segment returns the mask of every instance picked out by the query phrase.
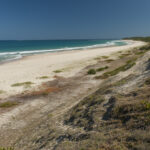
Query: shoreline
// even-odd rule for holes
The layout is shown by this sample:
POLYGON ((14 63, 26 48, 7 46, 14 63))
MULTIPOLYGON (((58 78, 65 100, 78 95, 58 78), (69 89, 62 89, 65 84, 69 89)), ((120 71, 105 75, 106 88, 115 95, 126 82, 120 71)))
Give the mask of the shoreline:
POLYGON ((74 75, 84 68, 89 65, 92 65, 97 63, 96 57, 107 56, 109 56, 116 53, 120 51, 126 51, 133 48, 142 46, 146 44, 147 43, 136 41, 132 41, 132 43, 127 45, 119 46, 115 46, 100 48, 96 48, 80 50, 76 50, 66 51, 47 53, 37 54, 29 56, 25 56, 24 58, 1 64, 0 65, 0 72, 1 70, 0 79, 0 91, 4 91, 4 93, 1 92, 0 97, 0 98, 4 98, 9 96, 12 95, 18 94, 28 90, 32 90, 36 88, 42 83, 48 81, 53 80, 56 75, 62 76, 65 77, 70 77, 74 75), (23 83, 25 82, 29 82, 33 83, 32 85, 28 87, 22 86, 13 86, 11 85, 19 83, 23 83), (58 71, 57 73, 54 71, 58 71))
POLYGON ((62 50, 57 50, 59 49, 53 50, 47 50, 44 52, 40 51, 42 52, 36 53, 32 53, 28 55, 22 56, 19 58, 10 59, 9 61, 9 59, 5 61, 0 62, 0 65, 3 64, 15 61, 21 60, 27 57, 39 55, 46 54, 61 53, 67 52, 78 51, 90 50, 95 49, 104 48, 115 47, 119 47, 129 45, 133 44, 131 43, 135 41, 131 40, 120 40, 118 41, 122 41, 124 42, 129 44, 127 44, 118 46, 116 45, 99 46, 98 45, 96 46, 92 45, 94 46, 77 47, 71 48, 70 47, 67 51, 67 48, 62 50))

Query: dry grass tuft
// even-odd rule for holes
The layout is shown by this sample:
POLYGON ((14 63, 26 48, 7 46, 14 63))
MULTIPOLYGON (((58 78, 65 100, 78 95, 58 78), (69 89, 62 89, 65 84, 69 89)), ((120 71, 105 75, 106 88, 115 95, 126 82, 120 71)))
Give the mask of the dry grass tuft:
POLYGON ((18 103, 16 102, 8 101, 6 102, 0 103, 0 107, 3 108, 7 108, 12 107, 18 105, 18 103))
POLYGON ((11 85, 12 87, 23 86, 29 86, 33 84, 35 84, 29 81, 28 82, 16 83, 11 85))

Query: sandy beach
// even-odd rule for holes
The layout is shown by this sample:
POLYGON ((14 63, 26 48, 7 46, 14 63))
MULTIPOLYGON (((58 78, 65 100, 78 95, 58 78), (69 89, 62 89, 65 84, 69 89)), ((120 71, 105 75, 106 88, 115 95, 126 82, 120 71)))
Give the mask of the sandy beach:
POLYGON ((26 90, 30 90, 35 88, 43 82, 50 80, 53 80, 55 75, 63 76, 65 77, 69 77, 74 75, 86 66, 94 64, 97 62, 97 57, 104 56, 111 56, 115 57, 115 54, 121 51, 123 52, 135 47, 139 47, 145 45, 145 42, 133 41, 128 45, 122 46, 117 46, 101 48, 82 50, 67 51, 61 52, 49 53, 34 55, 25 57, 22 59, 10 62, 3 64, 0 65, 0 98, 5 97, 16 94, 18 94, 26 90), (29 86, 13 86, 16 84, 25 83, 23 82, 28 82, 32 84, 29 86))

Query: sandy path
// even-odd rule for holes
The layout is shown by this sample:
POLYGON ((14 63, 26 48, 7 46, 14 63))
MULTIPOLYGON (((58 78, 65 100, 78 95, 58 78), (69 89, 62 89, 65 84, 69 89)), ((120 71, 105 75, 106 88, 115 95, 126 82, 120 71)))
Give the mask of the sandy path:
POLYGON ((56 70, 62 70, 62 72, 58 74, 67 77, 72 76, 78 72, 78 71, 87 66, 91 64, 95 64, 96 62, 95 58, 101 56, 112 55, 110 54, 115 53, 119 51, 124 51, 134 47, 137 47, 146 44, 142 42, 132 41, 131 44, 123 46, 113 47, 109 47, 92 49, 84 50, 70 51, 42 54, 29 56, 24 58, 25 59, 18 60, 0 65, 0 91, 5 91, 0 93, 0 98, 5 97, 19 93, 25 90, 28 90, 35 87, 44 81, 48 80, 53 79, 53 77, 56 73, 53 72, 56 70), (17 86, 19 87, 12 87, 11 84, 26 82, 29 81, 33 83, 31 87, 17 86), (50 78, 44 79, 38 79, 43 76, 47 76, 50 78))

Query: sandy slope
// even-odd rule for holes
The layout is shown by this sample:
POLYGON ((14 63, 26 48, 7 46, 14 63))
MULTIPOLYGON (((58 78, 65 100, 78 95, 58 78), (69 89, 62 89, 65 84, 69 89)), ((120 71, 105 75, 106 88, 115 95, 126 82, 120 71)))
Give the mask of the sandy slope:
MULTIPOLYGON (((101 105, 100 110, 101 112, 99 117, 108 112, 104 104, 108 103, 109 93, 103 91, 103 87, 111 83, 115 83, 121 79, 131 74, 135 78, 130 78, 131 82, 127 82, 128 86, 120 88, 120 86, 113 89, 115 93, 121 90, 121 92, 137 87, 137 85, 131 84, 137 82, 138 77, 142 77, 142 83, 145 79, 143 77, 145 72, 141 67, 145 65, 149 57, 148 53, 141 59, 137 61, 135 66, 124 72, 119 73, 117 76, 112 77, 112 79, 108 78, 108 80, 98 80, 93 77, 98 76, 105 72, 99 72, 95 75, 87 75, 87 71, 92 68, 97 68, 102 67, 108 65, 109 67, 106 71, 114 70, 116 68, 123 65, 129 60, 133 59, 135 54, 130 52, 129 58, 117 59, 109 63, 104 60, 98 61, 96 64, 92 65, 91 64, 87 67, 83 69, 72 77, 66 78, 59 77, 52 81, 47 82, 48 87, 52 87, 54 86, 59 87, 60 91, 52 92, 47 95, 40 96, 40 95, 24 97, 25 96, 21 95, 22 97, 15 96, 0 101, 15 101, 19 102, 17 106, 10 108, 2 108, 0 113, 0 146, 6 147, 10 146, 15 147, 16 150, 39 149, 48 150, 53 149, 59 143, 58 139, 69 133, 80 132, 85 133, 80 129, 75 129, 70 126, 64 124, 63 122, 68 111, 71 108, 77 104, 86 97, 101 88, 105 95, 106 100, 101 105)), ((82 60, 82 66, 79 62, 76 64, 71 64, 76 61, 66 61, 62 66, 68 68, 61 74, 71 76, 79 69, 85 66, 90 62, 93 62, 93 58, 98 57, 94 55, 82 60), (69 67, 67 66, 73 66, 73 68, 69 67)), ((23 63, 33 60, 37 62, 40 55, 28 57, 23 60, 17 62, 23 63)), ((80 51, 75 52, 52 54, 55 56, 71 54, 77 55, 80 51)), ((126 48, 119 47, 115 49, 122 50, 126 50, 130 47, 126 48)), ((134 43, 139 46, 143 43, 134 43)), ((111 55, 110 60, 112 58, 117 55, 111 55)), ((118 53, 117 58, 122 54, 118 53)), ((47 54, 42 55, 47 57, 47 54)), ((16 62, 11 63, 16 65, 16 62)), ((111 54, 112 52, 107 53, 107 54, 111 54)), ((73 58, 77 60, 79 58, 73 58)), ((46 65, 43 63, 44 67, 46 65)), ((114 50, 115 54, 116 50, 114 50)))
POLYGON ((18 60, 0 65, 0 91, 4 91, 4 93, 1 92, 0 97, 5 97, 9 95, 16 94, 21 92, 35 87, 44 81, 48 80, 53 79, 53 76, 57 74, 53 72, 56 70, 62 70, 62 72, 58 74, 65 77, 72 76, 80 70, 86 66, 90 64, 95 64, 96 62, 95 58, 101 56, 105 56, 120 51, 124 51, 134 47, 137 47, 146 44, 142 42, 132 41, 130 45, 120 46, 116 47, 112 47, 100 48, 85 50, 70 51, 42 54, 30 56, 24 58, 20 60, 18 60), (35 83, 31 86, 33 87, 27 87, 29 88, 23 86, 13 87, 10 85, 17 83, 26 82, 29 81, 35 83), (46 79, 38 79, 43 76, 47 76, 50 78, 46 79))

